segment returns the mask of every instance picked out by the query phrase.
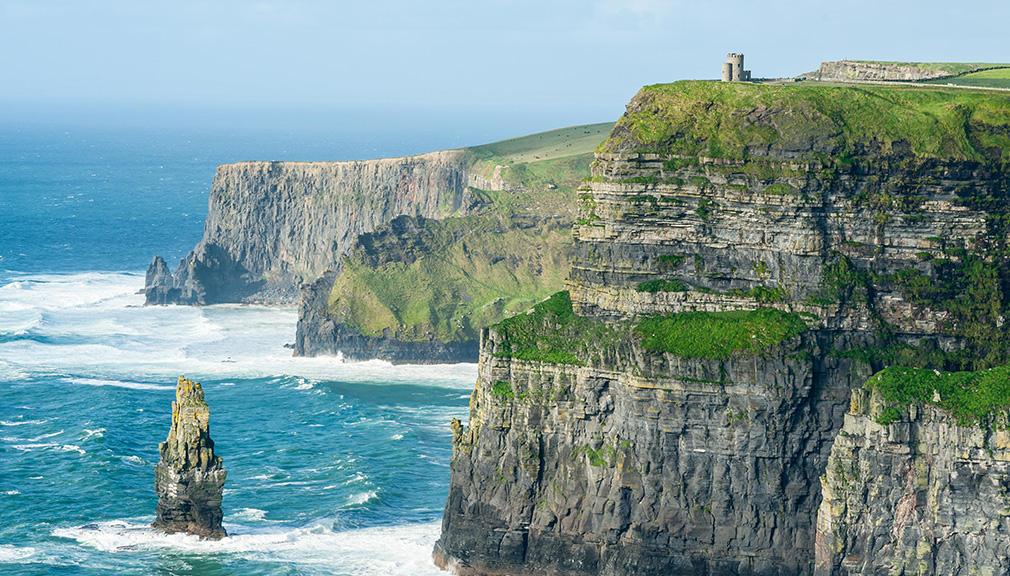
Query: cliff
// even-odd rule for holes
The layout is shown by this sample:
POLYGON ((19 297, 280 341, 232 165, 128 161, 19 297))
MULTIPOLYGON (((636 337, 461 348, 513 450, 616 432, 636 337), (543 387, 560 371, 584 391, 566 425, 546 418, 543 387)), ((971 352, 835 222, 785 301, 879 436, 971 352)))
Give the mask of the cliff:
POLYGON ((525 308, 562 288, 571 249, 570 227, 575 217, 575 186, 588 175, 593 149, 605 138, 613 123, 564 128, 486 145, 403 158, 355 162, 285 163, 246 163, 218 167, 203 239, 173 272, 160 256, 148 268, 145 290, 148 304, 209 304, 225 302, 299 303, 295 355, 343 354, 346 359, 380 359, 418 363, 476 361, 479 329, 525 308))
POLYGON ((469 179, 466 209, 443 219, 404 215, 359 236, 337 273, 328 273, 306 286, 300 303, 295 355, 342 354, 345 359, 376 359, 415 363, 476 362, 479 330, 529 306, 562 288, 572 248, 570 229, 576 215, 575 189, 590 172, 591 150, 602 141, 612 124, 565 128, 465 150, 469 179))
POLYGON ((226 532, 222 527, 223 514, 221 508, 223 488, 227 474, 223 467, 222 459, 214 454, 214 443, 209 434, 209 410, 200 384, 180 376, 177 385, 176 400, 172 405, 172 424, 167 440, 159 445, 160 460, 155 469, 155 489, 159 498, 156 510, 156 519, 151 526, 171 533, 181 532, 216 540, 226 537, 226 532))
POLYGON ((910 82, 959 76, 985 70, 1009 67, 1005 64, 983 63, 936 63, 906 62, 884 62, 843 60, 834 62, 822 62, 817 73, 818 80, 828 82, 865 82, 898 81, 910 82))
POLYGON ((1010 479, 1010 433, 1007 429, 1010 394, 1007 389, 1008 369, 1002 368, 976 373, 942 373, 938 371, 892 368, 870 379, 864 387, 853 391, 850 411, 834 445, 822 483, 823 496, 817 523, 816 575, 923 574, 963 575, 974 574, 1004 574, 1010 571, 1010 499, 1006 488, 1010 479), (897 391, 905 392, 918 387, 923 399, 900 402, 887 398, 897 391))
POLYGON ((301 282, 314 280, 326 270, 337 267, 342 255, 349 251, 358 235, 403 214, 439 218, 465 207, 468 177, 463 150, 430 153, 412 157, 348 162, 248 162, 219 166, 211 190, 203 238, 171 275, 159 256, 149 268, 145 290, 148 304, 207 304, 245 301, 279 303, 296 303, 301 282))
POLYGON ((1010 98, 964 91, 868 87, 782 86, 683 82, 643 88, 596 154, 592 176, 581 191, 568 293, 491 328, 482 337, 479 378, 467 426, 455 425, 452 477, 436 562, 461 574, 812 574, 819 482, 847 409, 849 392, 879 367, 906 362, 938 368, 987 367, 1006 359, 1008 338, 1000 318, 1006 307, 1007 272, 996 256, 1004 251, 1005 163, 1010 157, 1010 98))

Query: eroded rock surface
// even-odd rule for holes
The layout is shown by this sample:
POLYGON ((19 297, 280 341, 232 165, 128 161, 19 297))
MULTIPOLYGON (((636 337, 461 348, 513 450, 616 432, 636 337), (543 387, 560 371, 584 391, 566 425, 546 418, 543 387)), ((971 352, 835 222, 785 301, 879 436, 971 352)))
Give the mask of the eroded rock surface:
POLYGON ((900 416, 891 422, 880 423, 885 404, 872 388, 853 391, 850 411, 834 444, 822 483, 822 501, 817 522, 816 576, 846 576, 888 574, 897 576, 927 574, 958 576, 973 574, 1007 574, 1010 569, 1010 432, 1003 425, 960 426, 946 410, 920 402, 899 411, 900 416))
POLYGON ((152 526, 170 533, 182 532, 216 540, 227 536, 222 524, 223 516, 221 506, 226 473, 221 458, 214 454, 214 443, 209 434, 209 411, 201 385, 180 376, 177 385, 171 428, 167 440, 159 445, 160 460, 155 469, 155 488, 159 499, 156 511, 157 517, 152 526))

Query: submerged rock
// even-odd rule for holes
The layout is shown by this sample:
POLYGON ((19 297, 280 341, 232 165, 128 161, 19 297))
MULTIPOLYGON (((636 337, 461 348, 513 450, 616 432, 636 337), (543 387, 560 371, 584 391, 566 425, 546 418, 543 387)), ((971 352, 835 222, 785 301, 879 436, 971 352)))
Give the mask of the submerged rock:
POLYGON ((170 533, 183 532, 210 539, 221 539, 227 535, 222 526, 221 502, 226 475, 221 458, 214 455, 214 443, 209 434, 209 411, 201 385, 180 375, 173 404, 172 424, 167 440, 159 445, 160 460, 155 469, 155 488, 159 498, 156 511, 157 517, 152 526, 170 533))

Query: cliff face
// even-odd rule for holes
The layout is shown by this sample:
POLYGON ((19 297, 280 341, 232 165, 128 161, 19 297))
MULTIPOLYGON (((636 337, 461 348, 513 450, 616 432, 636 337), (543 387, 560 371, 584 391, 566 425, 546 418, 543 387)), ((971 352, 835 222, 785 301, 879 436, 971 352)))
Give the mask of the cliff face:
POLYGON ((481 345, 480 376, 467 427, 456 428, 450 493, 435 560, 464 574, 812 574, 818 486, 848 403, 849 390, 883 365, 906 362, 946 367, 976 366, 1006 358, 1007 336, 998 317, 1006 311, 1006 271, 993 256, 1002 250, 1005 179, 1001 166, 1010 147, 1001 125, 1010 114, 1007 99, 933 90, 778 87, 685 82, 642 89, 597 154, 592 177, 580 194, 584 212, 574 227, 575 251, 569 282, 571 312, 556 312, 566 323, 535 327, 514 318, 488 331, 481 345))
POLYGON ((468 426, 454 437, 452 477, 436 562, 461 574, 807 574, 813 548, 815 493, 809 490, 823 470, 818 456, 838 416, 836 399, 847 391, 851 362, 813 363, 816 344, 810 337, 793 339, 767 351, 764 356, 740 355, 724 361, 653 353, 636 345, 620 346, 605 367, 548 364, 501 357, 501 336, 492 328, 483 339, 479 381, 473 396, 468 426))
POLYGON ((180 263, 173 277, 159 257, 151 265, 145 290, 148 303, 209 304, 223 302, 258 301, 276 303, 296 303, 301 282, 314 280, 327 269, 336 268, 359 234, 371 231, 377 226, 403 214, 436 218, 454 212, 463 206, 467 180, 463 151, 443 151, 411 157, 351 162, 250 162, 219 166, 212 188, 203 240, 180 263))
POLYGON ((853 391, 850 411, 832 449, 822 484, 823 497, 818 518, 815 575, 934 574, 957 576, 973 574, 1006 574, 1010 569, 1010 435, 1003 422, 961 425, 947 410, 921 402, 902 408, 886 419, 888 406, 870 380, 867 388, 853 391))
POLYGON ((869 81, 913 81, 950 76, 950 72, 940 69, 933 69, 917 66, 913 63, 906 64, 887 62, 838 61, 836 62, 822 62, 818 73, 820 81, 850 82, 869 81))

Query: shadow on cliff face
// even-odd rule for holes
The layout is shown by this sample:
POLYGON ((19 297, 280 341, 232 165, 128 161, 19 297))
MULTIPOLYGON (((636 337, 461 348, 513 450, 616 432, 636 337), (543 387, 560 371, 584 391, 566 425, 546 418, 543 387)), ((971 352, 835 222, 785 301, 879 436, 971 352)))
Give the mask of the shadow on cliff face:
POLYGON ((214 244, 209 244, 200 247, 183 258, 173 274, 160 256, 155 257, 148 269, 145 292, 147 304, 160 304, 201 305, 242 301, 261 291, 267 282, 263 277, 257 278, 224 249, 214 244))

